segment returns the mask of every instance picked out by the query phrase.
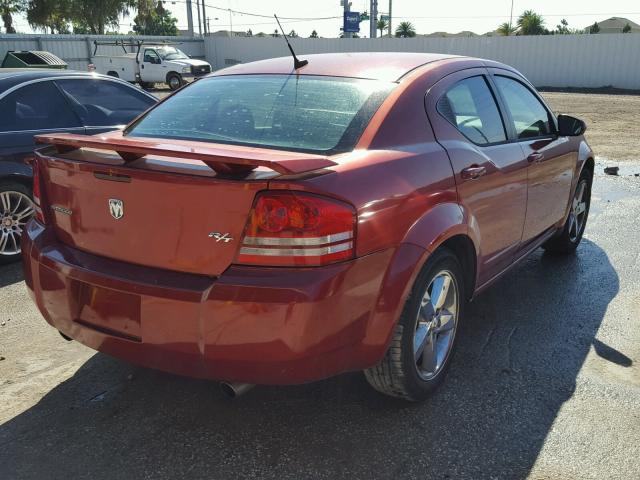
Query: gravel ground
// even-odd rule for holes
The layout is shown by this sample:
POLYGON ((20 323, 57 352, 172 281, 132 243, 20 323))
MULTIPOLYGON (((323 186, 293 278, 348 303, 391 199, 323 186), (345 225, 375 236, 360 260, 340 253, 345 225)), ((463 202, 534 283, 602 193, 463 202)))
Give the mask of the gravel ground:
MULTIPOLYGON (((408 404, 381 396, 370 389, 360 373, 348 374, 313 384, 294 387, 258 387, 234 402, 225 398, 214 383, 182 378, 136 367, 92 351, 75 342, 67 342, 45 323, 26 294, 19 264, 0 268, 0 479, 223 478, 446 478, 623 479, 640 478, 640 283, 640 239, 637 234, 640 199, 640 165, 631 154, 623 160, 611 155, 608 161, 626 160, 620 178, 603 175, 604 162, 598 161, 592 209, 584 240, 576 255, 565 258, 536 252, 471 304, 452 369, 443 387, 424 404, 408 404)), ((556 109, 596 119, 607 116, 594 106, 578 111, 591 95, 546 94, 556 109)), ((622 100, 640 102, 640 97, 611 97, 602 108, 622 100)), ((609 152, 613 152, 621 137, 610 132, 609 152)), ((592 128, 590 141, 601 154, 600 141, 592 128)))

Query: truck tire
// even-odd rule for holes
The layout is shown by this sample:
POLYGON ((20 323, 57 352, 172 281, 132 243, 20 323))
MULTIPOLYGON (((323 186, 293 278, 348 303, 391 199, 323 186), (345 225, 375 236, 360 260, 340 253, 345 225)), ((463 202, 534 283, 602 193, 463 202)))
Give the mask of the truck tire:
POLYGON ((119 78, 119 76, 117 72, 113 71, 109 71, 108 70, 107 75, 115 78, 119 78))
POLYGON ((174 91, 178 89, 183 85, 183 81, 181 76, 174 72, 172 72, 167 75, 167 83, 169 87, 172 91, 174 91))
POLYGON ((441 384, 450 365, 457 339, 456 335, 465 304, 464 279, 462 268, 455 254, 448 249, 442 248, 434 252, 423 267, 414 284, 395 329, 389 348, 381 361, 364 372, 368 383, 379 392, 411 401, 423 401, 441 384))

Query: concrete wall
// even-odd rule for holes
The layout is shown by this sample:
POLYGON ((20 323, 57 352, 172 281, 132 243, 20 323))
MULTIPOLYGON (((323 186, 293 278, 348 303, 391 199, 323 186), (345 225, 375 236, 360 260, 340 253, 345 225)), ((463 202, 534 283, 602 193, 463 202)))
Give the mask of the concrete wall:
MULTIPOLYGON (((68 63, 70 69, 86 71, 94 49, 93 40, 113 41, 122 39, 127 40, 131 39, 151 41, 167 40, 180 43, 179 48, 189 55, 199 58, 204 58, 204 47, 202 39, 180 37, 122 36, 104 35, 106 36, 93 35, 0 35, 0 64, 8 50, 46 50, 58 56, 68 63)), ((121 47, 113 47, 101 46, 97 52, 105 54, 110 53, 116 54, 123 51, 121 47)))
MULTIPOLYGON (((384 38, 372 39, 293 39, 292 43, 297 53, 302 54, 353 51, 398 51, 448 53, 486 58, 504 62, 517 68, 537 86, 562 87, 581 87, 594 88, 606 86, 628 89, 640 89, 640 34, 598 34, 594 35, 576 35, 448 38, 424 37, 409 39, 384 38)), ((209 37, 205 40, 205 55, 215 70, 237 63, 288 55, 287 47, 282 38, 233 38, 209 37)))

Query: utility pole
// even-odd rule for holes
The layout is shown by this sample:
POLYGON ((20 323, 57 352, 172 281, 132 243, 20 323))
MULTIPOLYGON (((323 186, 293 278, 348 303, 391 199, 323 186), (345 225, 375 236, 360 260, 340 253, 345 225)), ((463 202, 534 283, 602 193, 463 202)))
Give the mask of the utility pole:
POLYGON ((377 30, 378 0, 371 0, 370 3, 370 38, 377 38, 377 30))
POLYGON ((189 36, 193 37, 194 35, 193 19, 192 10, 192 1, 190 0, 186 0, 187 16, 188 28, 189 36))
POLYGON ((510 21, 509 22, 509 35, 511 35, 512 22, 513 16, 513 7, 514 1, 512 0, 511 3, 510 21))
POLYGON ((233 30, 232 15, 233 13, 231 9, 229 7, 229 23, 230 27, 229 32, 229 37, 232 37, 233 35, 233 30))
MULTIPOLYGON (((350 5, 349 0, 342 0, 342 2, 344 6, 344 14, 348 13, 350 10, 350 5)), ((352 38, 352 33, 350 32, 343 31, 343 34, 344 38, 352 38)), ((345 25, 344 19, 344 15, 343 17, 343 30, 345 25)))
POLYGON ((206 18, 205 4, 205 0, 201 0, 202 14, 202 18, 204 35, 207 36, 209 32, 207 31, 206 18))
POLYGON ((202 36, 201 14, 200 9, 200 5, 199 1, 201 0, 196 0, 196 6, 198 22, 198 31, 200 36, 202 36))
POLYGON ((388 23, 388 30, 390 38, 392 35, 393 37, 392 22, 392 0, 389 0, 389 9, 388 14, 389 18, 388 23))

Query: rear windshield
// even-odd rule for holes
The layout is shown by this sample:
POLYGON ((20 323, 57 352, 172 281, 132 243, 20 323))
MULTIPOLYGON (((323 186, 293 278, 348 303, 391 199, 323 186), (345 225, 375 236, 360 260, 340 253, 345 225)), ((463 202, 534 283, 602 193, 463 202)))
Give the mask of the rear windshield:
POLYGON ((153 109, 126 130, 127 136, 184 139, 319 153, 337 153, 352 150, 372 116, 395 84, 380 81, 314 76, 276 75, 232 75, 202 79, 182 90, 153 109))

